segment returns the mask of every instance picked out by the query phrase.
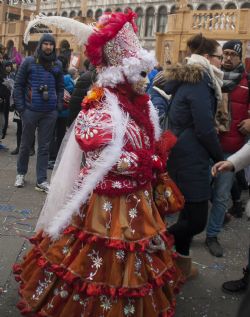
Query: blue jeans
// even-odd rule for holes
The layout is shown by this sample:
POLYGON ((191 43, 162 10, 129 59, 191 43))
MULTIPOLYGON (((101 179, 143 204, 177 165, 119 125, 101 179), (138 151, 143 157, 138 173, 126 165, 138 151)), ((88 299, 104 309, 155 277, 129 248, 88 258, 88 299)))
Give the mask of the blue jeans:
POLYGON ((34 141, 36 128, 38 133, 38 145, 37 160, 36 169, 37 183, 39 184, 46 180, 47 180, 47 172, 49 152, 49 145, 51 141, 58 113, 57 110, 49 112, 37 112, 26 109, 22 115, 22 133, 21 142, 17 164, 17 173, 24 175, 28 172, 29 155, 31 147, 34 141))
MULTIPOLYGON (((228 208, 228 204, 230 196, 232 186, 234 178, 234 172, 225 172, 217 174, 219 175, 214 179, 212 195, 212 207, 210 211, 210 214, 207 227, 207 237, 216 237, 220 232, 223 225, 224 219, 225 214, 228 208)), ((229 155, 230 154, 225 154, 225 160, 229 155)))

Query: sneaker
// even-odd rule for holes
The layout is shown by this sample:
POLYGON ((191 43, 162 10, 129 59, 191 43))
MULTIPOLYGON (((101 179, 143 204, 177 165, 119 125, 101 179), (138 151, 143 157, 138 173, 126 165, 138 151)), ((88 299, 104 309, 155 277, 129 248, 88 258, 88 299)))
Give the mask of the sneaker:
POLYGON ((15 183, 14 186, 19 188, 24 187, 25 179, 24 180, 25 176, 26 175, 18 174, 16 177, 15 183))
POLYGON ((35 189, 42 192, 48 193, 49 191, 49 183, 46 181, 43 182, 39 184, 37 182, 35 189))
POLYGON ((231 294, 240 293, 246 291, 248 287, 250 275, 249 274, 249 270, 247 269, 243 269, 243 276, 242 278, 238 280, 234 280, 223 283, 222 288, 223 291, 231 294))
POLYGON ((219 242, 218 243, 217 237, 207 237, 205 243, 209 250, 212 255, 218 257, 222 257, 223 255, 223 251, 222 247, 219 242))

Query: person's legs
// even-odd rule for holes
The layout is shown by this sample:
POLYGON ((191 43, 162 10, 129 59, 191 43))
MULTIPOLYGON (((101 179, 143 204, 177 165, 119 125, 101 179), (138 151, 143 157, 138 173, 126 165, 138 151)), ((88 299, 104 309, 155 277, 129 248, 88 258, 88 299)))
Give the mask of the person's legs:
POLYGON ((213 237, 217 236, 220 232, 223 223, 225 211, 227 210, 231 190, 234 177, 234 172, 225 172, 217 174, 219 175, 214 179, 213 187, 212 206, 208 223, 207 230, 207 237, 213 237))
POLYGON ((11 155, 17 155, 19 152, 20 144, 21 144, 22 128, 22 122, 21 120, 17 120, 15 121, 17 125, 16 138, 17 143, 16 147, 11 153, 11 155))
POLYGON ((47 180, 47 172, 49 153, 49 147, 53 133, 57 117, 57 110, 45 113, 41 113, 38 125, 38 144, 37 163, 36 167, 37 179, 37 184, 41 184, 43 182, 47 180))
POLYGON ((4 113, 4 125, 2 131, 2 138, 4 139, 7 132, 8 125, 9 119, 9 105, 7 105, 5 110, 4 113))
POLYGON ((4 113, 2 112, 0 112, 0 149, 4 149, 6 148, 5 146, 1 144, 2 134, 1 132, 3 131, 4 121, 4 113))
POLYGON ((181 212, 179 216, 177 223, 171 226, 168 230, 170 233, 174 235, 175 241, 176 251, 182 255, 188 256, 191 242, 194 235, 198 234, 203 231, 206 225, 207 220, 208 208, 208 201, 204 201, 200 202, 186 202, 184 208, 181 212))
POLYGON ((17 163, 17 174, 21 175, 25 175, 26 174, 28 170, 29 156, 31 146, 34 139, 36 129, 39 117, 39 113, 26 109, 22 115, 22 134, 21 141, 17 163))
POLYGON ((244 170, 240 170, 242 171, 237 172, 235 176, 235 181, 234 179, 233 185, 231 190, 231 194, 233 203, 232 207, 229 209, 229 213, 234 216, 238 218, 242 217, 244 210, 242 203, 240 199, 242 190, 247 189, 247 184, 246 182, 244 170))
POLYGON ((57 121, 56 140, 57 138, 57 155, 60 148, 61 144, 66 132, 67 122, 67 118, 65 117, 59 117, 57 121))

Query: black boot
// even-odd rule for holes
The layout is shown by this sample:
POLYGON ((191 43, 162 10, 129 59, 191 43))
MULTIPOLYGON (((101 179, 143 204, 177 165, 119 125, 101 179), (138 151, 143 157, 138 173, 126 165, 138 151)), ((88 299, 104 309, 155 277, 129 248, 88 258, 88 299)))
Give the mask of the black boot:
POLYGON ((242 278, 238 280, 234 280, 223 283, 222 288, 223 291, 233 294, 236 293, 240 293, 246 291, 248 287, 249 281, 249 270, 247 269, 243 269, 243 276, 242 278))
POLYGON ((12 151, 11 152, 10 154, 13 155, 17 155, 19 152, 19 148, 18 147, 12 151))
POLYGON ((234 200, 233 205, 229 210, 228 212, 232 215, 237 218, 242 218, 243 213, 244 209, 243 210, 242 202, 240 201, 235 201, 234 200))

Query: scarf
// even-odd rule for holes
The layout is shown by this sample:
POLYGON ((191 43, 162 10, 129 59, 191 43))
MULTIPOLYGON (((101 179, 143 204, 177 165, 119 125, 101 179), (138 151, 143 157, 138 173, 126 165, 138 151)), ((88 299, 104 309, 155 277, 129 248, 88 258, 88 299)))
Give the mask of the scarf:
POLYGON ((238 85, 242 78, 245 69, 242 63, 241 63, 234 69, 229 71, 225 70, 224 71, 223 86, 222 88, 223 92, 230 92, 238 85))
POLYGON ((222 99, 222 93, 221 88, 223 84, 223 78, 224 72, 219 69, 210 63, 208 59, 201 55, 196 54, 192 54, 190 58, 187 58, 187 64, 192 65, 199 65, 203 67, 209 76, 212 82, 213 89, 215 90, 215 94, 217 101, 221 101, 222 99))

